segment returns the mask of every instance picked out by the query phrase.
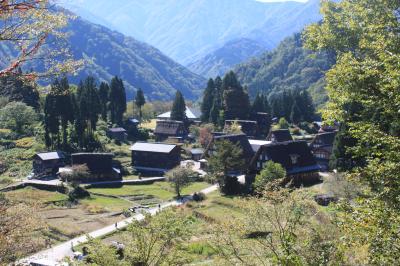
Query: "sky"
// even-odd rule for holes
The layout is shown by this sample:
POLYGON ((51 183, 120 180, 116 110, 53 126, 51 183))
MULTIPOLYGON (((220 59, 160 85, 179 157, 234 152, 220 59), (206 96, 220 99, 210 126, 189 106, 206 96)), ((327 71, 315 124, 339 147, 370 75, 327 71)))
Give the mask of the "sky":
MULTIPOLYGON (((291 1, 289 0, 257 0, 255 1, 264 2, 280 2, 291 1)), ((293 1, 302 2, 306 2, 309 0, 290 0, 293 1)))

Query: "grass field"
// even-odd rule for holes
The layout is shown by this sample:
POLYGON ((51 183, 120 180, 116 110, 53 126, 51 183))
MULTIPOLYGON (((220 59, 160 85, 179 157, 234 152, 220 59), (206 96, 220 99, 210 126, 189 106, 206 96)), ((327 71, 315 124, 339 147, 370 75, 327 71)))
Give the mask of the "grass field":
MULTIPOLYGON (((88 191, 105 195, 122 196, 148 195, 158 198, 162 200, 169 200, 173 198, 175 194, 169 183, 165 182, 155 182, 157 183, 146 185, 126 185, 119 188, 92 188, 88 191)), ((197 192, 211 185, 204 182, 196 182, 187 187, 182 190, 182 195, 189 194, 193 194, 191 193, 197 192)))
POLYGON ((11 191, 6 193, 6 197, 12 200, 21 202, 30 203, 40 203, 45 204, 49 203, 62 201, 67 200, 68 197, 64 194, 56 192, 47 191, 45 190, 41 190, 29 187, 27 187, 22 189, 11 191))

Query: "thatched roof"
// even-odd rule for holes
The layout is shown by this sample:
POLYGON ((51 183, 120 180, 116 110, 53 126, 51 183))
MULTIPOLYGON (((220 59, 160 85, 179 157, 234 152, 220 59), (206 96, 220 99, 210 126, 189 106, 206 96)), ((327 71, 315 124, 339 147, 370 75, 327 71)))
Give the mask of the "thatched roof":
POLYGON ((267 137, 267 140, 271 141, 278 142, 292 141, 293 139, 288 129, 280 129, 278 130, 271 130, 267 137))
POLYGON ((263 154, 267 156, 267 159, 280 164, 285 168, 288 174, 295 174, 307 172, 318 171, 319 167, 306 141, 290 141, 286 142, 262 145, 254 157, 252 161, 252 166, 254 167, 260 155, 263 154))
POLYGON ((155 134, 160 134, 174 136, 183 134, 183 133, 185 130, 184 124, 182 121, 166 120, 157 120, 156 123, 155 134))

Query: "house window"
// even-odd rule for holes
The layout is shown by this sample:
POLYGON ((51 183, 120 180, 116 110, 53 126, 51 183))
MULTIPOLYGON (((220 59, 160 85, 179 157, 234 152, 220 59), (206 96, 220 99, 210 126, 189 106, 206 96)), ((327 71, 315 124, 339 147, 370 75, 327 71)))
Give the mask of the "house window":
POLYGON ((290 156, 292 164, 295 164, 293 165, 297 164, 298 160, 299 157, 301 157, 297 154, 290 154, 290 156))

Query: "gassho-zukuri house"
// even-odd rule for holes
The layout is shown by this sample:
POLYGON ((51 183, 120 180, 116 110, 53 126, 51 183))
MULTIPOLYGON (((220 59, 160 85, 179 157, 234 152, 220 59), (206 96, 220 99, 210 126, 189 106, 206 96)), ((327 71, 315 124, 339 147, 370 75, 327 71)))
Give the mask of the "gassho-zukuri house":
POLYGON ((163 174, 168 171, 179 165, 181 160, 181 150, 180 146, 174 144, 158 143, 137 142, 131 146, 132 165, 134 169, 138 172, 142 174, 163 174))

